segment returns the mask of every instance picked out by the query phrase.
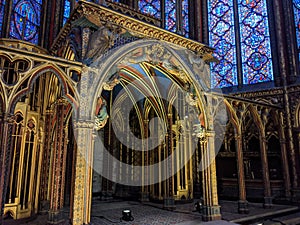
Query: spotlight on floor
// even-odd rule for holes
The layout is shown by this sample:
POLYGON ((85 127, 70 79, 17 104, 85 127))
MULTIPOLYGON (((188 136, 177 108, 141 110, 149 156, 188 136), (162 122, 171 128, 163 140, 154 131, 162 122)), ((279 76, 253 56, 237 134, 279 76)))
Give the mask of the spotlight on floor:
POLYGON ((202 202, 200 201, 201 202, 197 201, 194 206, 196 211, 200 213, 202 212, 202 202))
POLYGON ((127 209, 125 210, 123 210, 122 213, 122 220, 127 221, 133 221, 134 219, 132 215, 131 216, 131 211, 127 209))

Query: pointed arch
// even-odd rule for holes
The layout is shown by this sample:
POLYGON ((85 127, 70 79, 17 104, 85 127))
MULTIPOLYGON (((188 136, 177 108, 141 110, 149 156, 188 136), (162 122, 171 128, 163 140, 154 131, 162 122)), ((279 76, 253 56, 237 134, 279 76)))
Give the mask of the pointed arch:
POLYGON ((78 108, 78 102, 79 104, 77 91, 72 83, 71 79, 67 76, 65 72, 60 69, 60 68, 53 64, 43 64, 35 69, 35 70, 29 73, 23 78, 23 82, 22 82, 18 84, 18 86, 14 89, 18 92, 12 94, 14 95, 13 96, 9 103, 9 108, 11 112, 13 111, 18 100, 23 96, 31 91, 36 80, 39 77, 43 74, 50 72, 51 73, 57 77, 59 81, 62 86, 62 90, 63 94, 66 98, 71 104, 74 108, 78 108), (18 91, 19 88, 22 86, 23 83, 28 81, 27 85, 22 89, 18 91), (70 91, 75 94, 74 98, 70 93, 70 91))

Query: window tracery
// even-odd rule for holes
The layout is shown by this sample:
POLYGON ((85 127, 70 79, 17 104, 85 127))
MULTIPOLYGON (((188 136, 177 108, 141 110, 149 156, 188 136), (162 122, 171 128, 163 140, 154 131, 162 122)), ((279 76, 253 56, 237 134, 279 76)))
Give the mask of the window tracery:
POLYGON ((212 47, 216 48, 216 58, 221 62, 212 66, 212 88, 219 88, 245 84, 244 85, 270 81, 273 81, 273 69, 271 51, 270 38, 268 22, 267 6, 265 0, 257 0, 219 1, 213 0, 208 3, 209 17, 209 42, 212 47), (237 60, 239 57, 241 60, 241 74, 238 73, 239 70, 237 60), (237 33, 235 26, 240 31, 237 33), (237 4, 236 11, 234 5, 237 4))

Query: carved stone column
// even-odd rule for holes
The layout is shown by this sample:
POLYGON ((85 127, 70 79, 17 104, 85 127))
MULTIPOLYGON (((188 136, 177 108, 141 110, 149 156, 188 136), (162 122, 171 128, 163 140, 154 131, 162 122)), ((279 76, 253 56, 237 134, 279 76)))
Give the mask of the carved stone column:
POLYGON ((0 194, 0 201, 1 205, 0 210, 0 220, 2 221, 4 210, 5 199, 6 197, 7 186, 9 179, 10 168, 11 160, 11 140, 12 128, 14 123, 14 119, 13 115, 8 114, 4 114, 0 119, 0 124, 2 132, 2 136, 0 136, 1 140, 0 145, 0 176, 0 190, 2 190, 0 194))
POLYGON ((94 125, 94 121, 78 121, 74 123, 75 131, 75 137, 77 137, 77 145, 75 177, 74 199, 73 208, 73 218, 72 225, 90 224, 91 211, 92 191, 92 167, 93 157, 94 135, 93 131, 94 125))
POLYGON ((239 191, 238 211, 240 213, 248 213, 249 211, 248 206, 248 202, 246 199, 246 195, 245 178, 244 171, 243 152, 243 145, 242 140, 241 131, 238 131, 238 135, 236 136, 237 148, 236 152, 237 166, 238 183, 239 191))
POLYGON ((213 131, 209 131, 200 140, 202 151, 202 173, 203 195, 204 205, 202 218, 205 221, 221 220, 220 207, 218 203, 217 184, 216 174, 215 153, 215 134, 213 131))
MULTIPOLYGON (((278 58, 279 62, 281 78, 283 89, 283 100, 285 113, 285 117, 286 131, 285 129, 287 143, 289 149, 290 163, 292 178, 292 184, 293 192, 295 193, 299 192, 299 187, 297 169, 297 162, 296 158, 294 145, 293 140, 292 128, 290 106, 290 102, 287 87, 288 83, 289 65, 288 54, 287 49, 288 51, 287 45, 292 45, 286 40, 285 18, 289 27, 291 22, 287 21, 290 19, 289 15, 284 18, 282 15, 287 12, 283 9, 283 4, 289 2, 287 1, 273 0, 273 5, 275 18, 276 32, 278 58)), ((290 7, 290 2, 288 7, 290 7)))

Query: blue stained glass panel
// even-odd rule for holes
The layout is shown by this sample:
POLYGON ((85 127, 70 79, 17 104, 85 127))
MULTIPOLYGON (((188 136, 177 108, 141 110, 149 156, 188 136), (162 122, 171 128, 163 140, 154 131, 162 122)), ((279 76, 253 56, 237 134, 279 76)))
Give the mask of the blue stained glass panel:
POLYGON ((0 38, 2 34, 2 28, 3 20, 4 12, 5 4, 5 0, 0 0, 0 38))
POLYGON ((189 11, 188 6, 189 8, 188 1, 189 0, 183 0, 182 3, 182 19, 183 23, 182 26, 183 30, 183 34, 185 37, 189 37, 189 11))
POLYGON ((142 13, 148 14, 157 18, 161 18, 161 5, 160 0, 139 0, 138 4, 139 8, 142 13))
POLYGON ((70 15, 70 8, 71 10, 70 6, 71 8, 70 1, 71 0, 65 0, 64 8, 63 23, 64 24, 65 24, 70 15))
POLYGON ((267 10, 266 0, 238 0, 239 20, 240 29, 242 65, 243 77, 243 84, 252 84, 260 82, 273 81, 273 69, 271 55, 271 51, 269 30, 267 10))
POLYGON ((298 49, 300 49, 300 0, 295 0, 293 1, 294 17, 296 32, 296 36, 298 49))
POLYGON ((38 44, 38 38, 40 22, 41 4, 42 0, 13 0, 13 6, 14 10, 12 14, 10 25, 10 37, 23 40, 28 41, 35 44, 38 44))
POLYGON ((176 0, 167 0, 165 3, 165 22, 166 20, 165 28, 170 31, 175 32, 176 32, 176 0))
POLYGON ((211 88, 219 88, 233 86, 238 84, 237 75, 237 70, 236 47, 235 40, 234 21, 233 0, 212 0, 208 2, 208 23, 210 24, 209 31, 209 44, 215 49, 215 56, 220 62, 211 64, 211 88))

